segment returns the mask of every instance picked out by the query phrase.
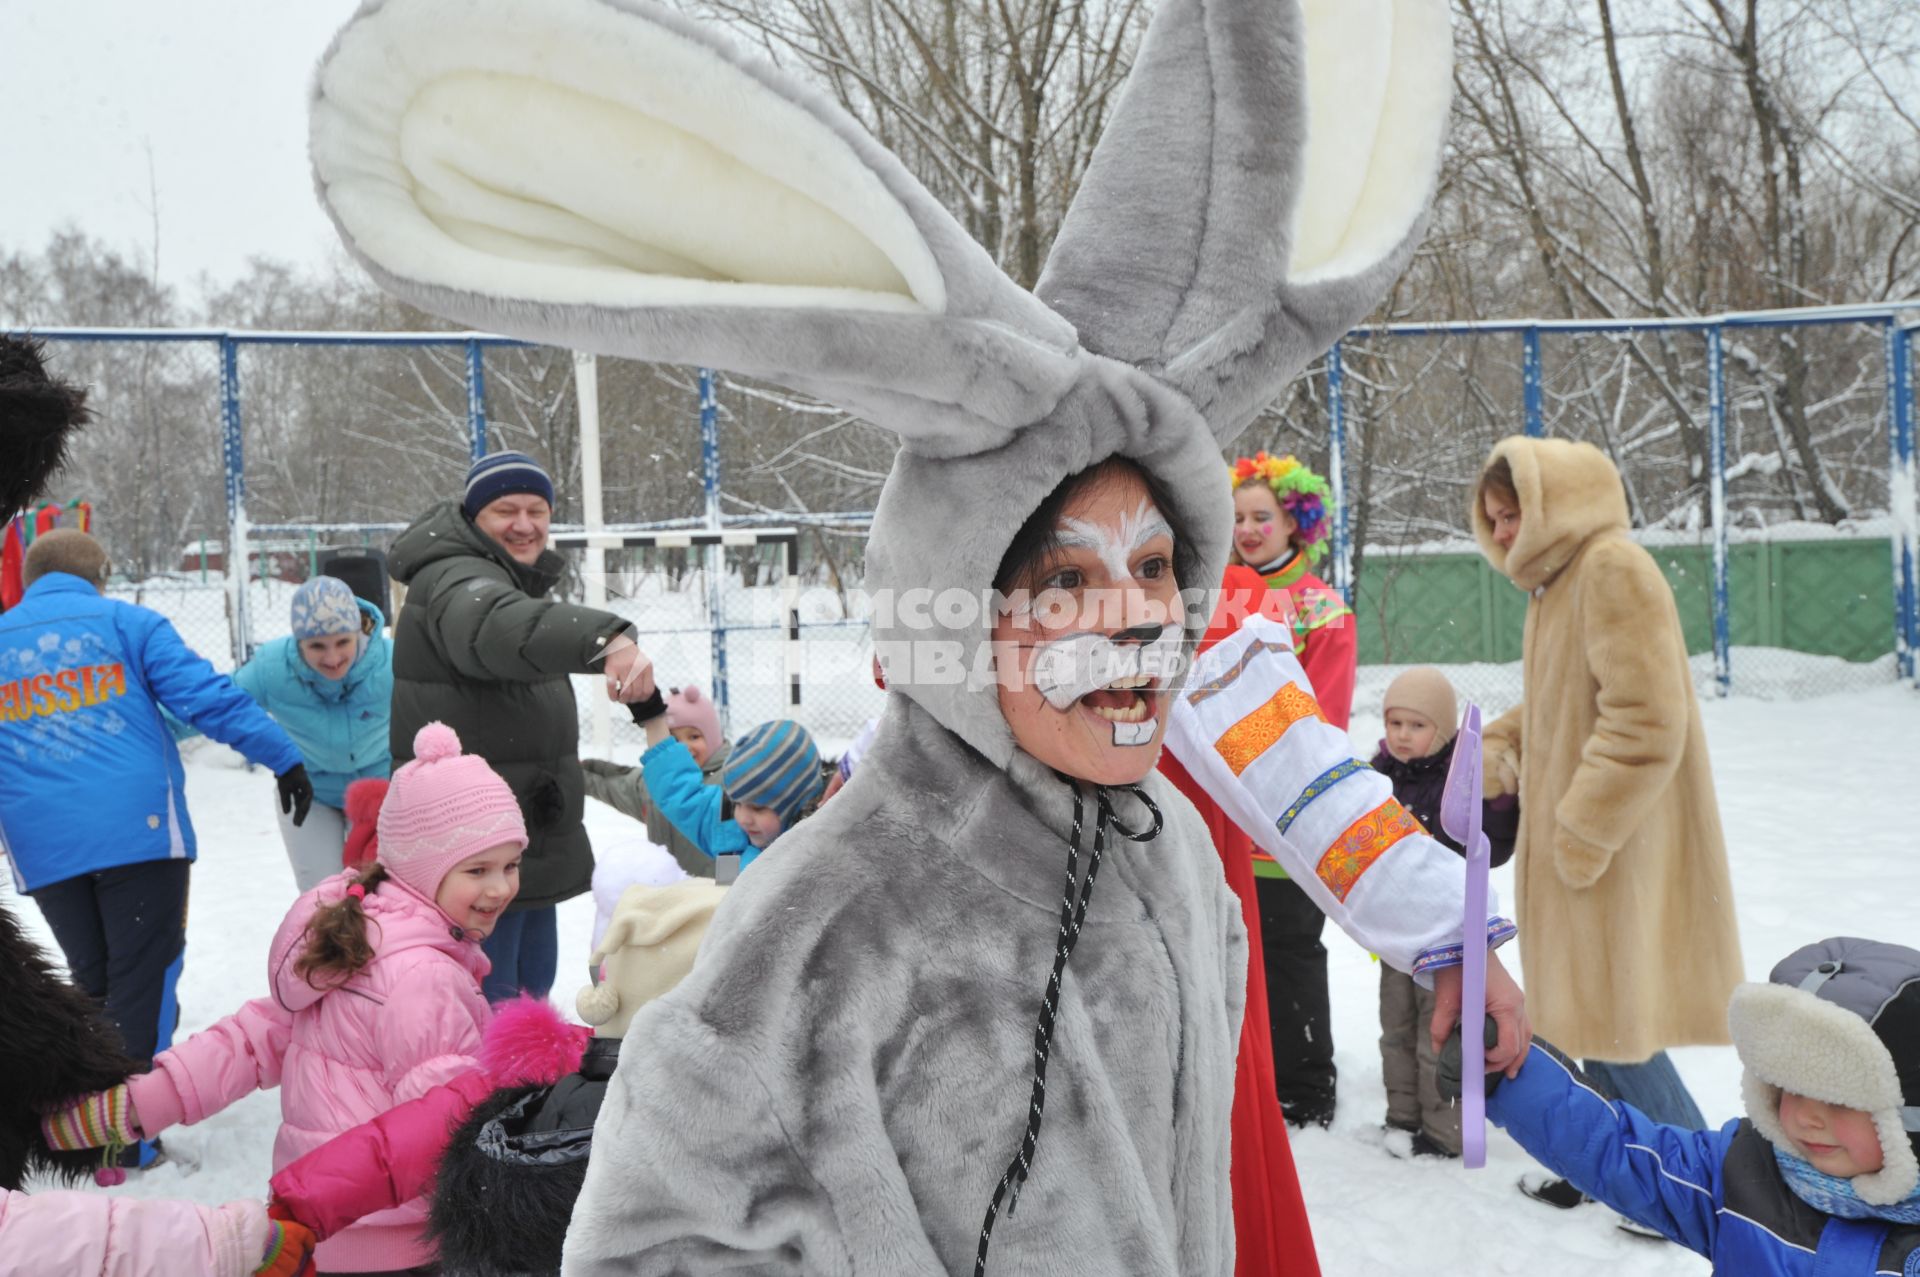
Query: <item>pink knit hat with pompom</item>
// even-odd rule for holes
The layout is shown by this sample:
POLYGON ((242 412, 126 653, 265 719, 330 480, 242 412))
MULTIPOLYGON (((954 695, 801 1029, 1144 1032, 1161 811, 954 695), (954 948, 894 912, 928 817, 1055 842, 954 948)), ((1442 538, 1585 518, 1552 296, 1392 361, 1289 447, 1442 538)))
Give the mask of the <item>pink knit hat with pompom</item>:
POLYGON ((444 723, 432 722, 420 729, 413 742, 414 760, 396 771, 378 815, 378 861, 395 877, 431 901, 445 876, 462 861, 503 844, 514 843, 524 850, 528 839, 520 806, 507 784, 479 756, 463 754, 457 734, 444 723))
POLYGON ((722 736, 717 710, 712 700, 704 695, 697 685, 689 685, 671 692, 666 698, 668 728, 694 728, 701 731, 710 749, 717 749, 726 743, 722 736))

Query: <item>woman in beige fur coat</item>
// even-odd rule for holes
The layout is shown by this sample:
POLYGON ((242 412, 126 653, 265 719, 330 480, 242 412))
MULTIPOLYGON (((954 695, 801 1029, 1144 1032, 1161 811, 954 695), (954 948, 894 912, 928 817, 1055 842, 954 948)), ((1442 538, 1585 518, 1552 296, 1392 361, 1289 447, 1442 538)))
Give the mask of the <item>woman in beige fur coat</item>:
POLYGON ((1517 898, 1525 983, 1539 1034, 1585 1062, 1594 1078, 1659 1121, 1697 1128, 1706 1125, 1664 1052, 1668 1046, 1727 1043, 1725 1005, 1743 974, 1729 873, 1705 738, 1674 598, 1652 556, 1631 539, 1623 484, 1613 464, 1592 444, 1513 436, 1496 445, 1480 478, 1471 517, 1479 544, 1493 566, 1531 594, 1524 639, 1524 702, 1490 725, 1485 735, 1488 791, 1519 793, 1522 817, 1517 847, 1517 898))

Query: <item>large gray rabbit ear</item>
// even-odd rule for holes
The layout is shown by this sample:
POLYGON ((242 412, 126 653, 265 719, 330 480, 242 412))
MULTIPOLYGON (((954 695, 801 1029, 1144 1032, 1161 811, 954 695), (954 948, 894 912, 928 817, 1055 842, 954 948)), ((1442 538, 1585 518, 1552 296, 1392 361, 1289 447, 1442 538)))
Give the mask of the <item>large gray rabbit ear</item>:
POLYGON ((368 0, 324 56, 314 84, 309 143, 319 195, 347 245, 385 288, 420 308, 481 329, 607 354, 721 367, 810 392, 901 433, 905 447, 940 456, 990 449, 1047 414, 1074 379, 1081 357, 1073 328, 1012 282, 911 175, 828 98, 737 52, 697 25, 639 0, 368 0))
POLYGON ((1414 252, 1437 171, 1450 103, 1452 58, 1447 0, 1167 0, 1160 8, 1036 289, 1041 298, 1076 325, 1085 348, 1147 369, 1190 395, 1225 444, 1306 365, 1374 307, 1414 252))

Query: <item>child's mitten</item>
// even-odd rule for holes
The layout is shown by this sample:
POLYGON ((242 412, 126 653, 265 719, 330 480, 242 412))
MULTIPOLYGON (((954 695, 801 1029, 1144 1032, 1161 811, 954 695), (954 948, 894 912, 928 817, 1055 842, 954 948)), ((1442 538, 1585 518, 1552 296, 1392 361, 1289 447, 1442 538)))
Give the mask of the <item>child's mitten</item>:
POLYGON ((142 1137, 128 1088, 124 1083, 71 1103, 42 1118, 41 1132, 48 1146, 56 1151, 71 1151, 134 1144, 142 1137))
MULTIPOLYGON (((1446 1041, 1436 1064, 1436 1086, 1440 1099, 1457 1102, 1462 1096, 1463 1069, 1462 1048, 1463 1037, 1460 1026, 1456 1024, 1446 1041)), ((1498 1045, 1500 1030, 1490 1015, 1483 1023, 1485 1047, 1490 1050, 1498 1045)), ((1485 1094, 1490 1098, 1504 1077, 1499 1071, 1488 1069, 1485 1076, 1485 1094)))
POLYGON ((271 1230, 262 1263, 254 1271, 256 1277, 309 1277, 316 1272, 313 1255, 319 1241, 312 1231, 298 1222, 275 1218, 271 1222, 271 1230))

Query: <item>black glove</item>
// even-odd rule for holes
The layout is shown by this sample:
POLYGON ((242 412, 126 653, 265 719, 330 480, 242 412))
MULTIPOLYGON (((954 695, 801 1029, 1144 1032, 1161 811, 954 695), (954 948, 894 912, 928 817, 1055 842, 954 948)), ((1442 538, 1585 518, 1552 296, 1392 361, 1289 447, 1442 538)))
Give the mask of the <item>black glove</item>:
POLYGON ((635 723, 642 724, 665 715, 667 711, 666 703, 657 683, 655 688, 644 701, 630 703, 628 707, 635 723))
MULTIPOLYGON (((1456 1022, 1444 1045, 1436 1064, 1436 1082, 1439 1095, 1443 1100, 1456 1101, 1462 1097, 1463 1066, 1461 1026, 1456 1022)), ((1499 1039, 1499 1029, 1490 1015, 1484 1021, 1484 1042, 1487 1049, 1497 1047, 1499 1039)), ((1500 1072, 1489 1070, 1485 1077, 1485 1095, 1490 1098, 1504 1077, 1500 1072)))
POLYGON ((313 803, 314 791, 303 764, 295 764, 291 769, 277 775, 276 780, 282 814, 292 813, 292 824, 297 827, 303 824, 313 803))

